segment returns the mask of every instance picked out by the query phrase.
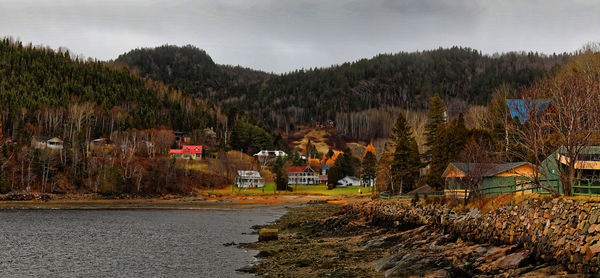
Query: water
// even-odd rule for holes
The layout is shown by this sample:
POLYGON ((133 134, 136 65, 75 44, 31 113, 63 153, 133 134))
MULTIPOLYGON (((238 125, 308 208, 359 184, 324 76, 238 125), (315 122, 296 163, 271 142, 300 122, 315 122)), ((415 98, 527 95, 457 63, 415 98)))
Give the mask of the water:
POLYGON ((256 208, 237 210, 26 210, 0 211, 0 277, 249 277, 235 270, 255 261, 256 251, 230 246, 223 246, 223 243, 257 241, 257 235, 251 235, 251 226, 268 223, 280 217, 285 211, 281 208, 256 208))

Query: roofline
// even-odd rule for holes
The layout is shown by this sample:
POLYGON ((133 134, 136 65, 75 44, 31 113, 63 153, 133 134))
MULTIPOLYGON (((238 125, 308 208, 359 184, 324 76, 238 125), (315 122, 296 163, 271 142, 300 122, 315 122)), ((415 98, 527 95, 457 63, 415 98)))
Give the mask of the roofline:
POLYGON ((457 170, 462 173, 466 176, 467 174, 465 173, 457 167, 455 166, 453 162, 450 162, 444 171, 441 176, 442 178, 446 176, 446 174, 451 166, 457 170))
MULTIPOLYGON (((488 174, 484 175, 484 177, 488 177, 495 176, 501 173, 503 173, 522 166, 525 165, 533 166, 534 165, 528 162, 514 162, 516 165, 513 167, 500 171, 493 172, 488 174)), ((463 172, 460 168, 455 166, 453 161, 446 167, 446 168, 441 177, 445 177, 450 167, 451 166, 455 168, 458 171, 467 176, 467 173, 463 172)), ((505 164, 503 163, 497 163, 500 164, 505 164)))
POLYGON ((488 175, 485 176, 494 176, 514 169, 520 167, 524 165, 528 165, 533 167, 533 164, 532 164, 528 162, 514 162, 519 164, 515 164, 517 165, 513 167, 502 171, 498 171, 491 173, 488 175))

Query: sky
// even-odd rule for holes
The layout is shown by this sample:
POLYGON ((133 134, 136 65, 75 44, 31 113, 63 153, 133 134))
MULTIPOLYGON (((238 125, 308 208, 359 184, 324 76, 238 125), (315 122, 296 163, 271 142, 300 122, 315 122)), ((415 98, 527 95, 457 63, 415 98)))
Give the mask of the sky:
POLYGON ((205 50, 219 64, 239 65, 269 72, 280 73, 302 68, 322 67, 371 57, 381 53, 407 52, 455 46, 471 47, 488 54, 516 51, 535 51, 549 54, 575 51, 588 42, 600 42, 600 0, 586 0, 367 0, 361 1, 337 0, 145 0, 0 0, 0 37, 9 36, 34 45, 48 46, 55 49, 62 47, 82 57, 111 60, 132 49, 165 45, 193 45, 205 50))

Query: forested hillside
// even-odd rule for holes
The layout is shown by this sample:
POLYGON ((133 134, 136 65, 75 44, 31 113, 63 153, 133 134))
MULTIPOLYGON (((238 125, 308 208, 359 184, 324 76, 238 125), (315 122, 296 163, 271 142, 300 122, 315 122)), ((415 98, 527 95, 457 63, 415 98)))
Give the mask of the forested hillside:
POLYGON ((399 107, 411 110, 420 110, 426 108, 428 99, 438 92, 449 104, 450 114, 461 109, 452 107, 468 104, 486 104, 493 92, 501 86, 510 90, 520 88, 545 75, 564 63, 568 55, 543 55, 535 53, 511 53, 489 56, 473 49, 457 47, 412 53, 383 54, 372 58, 330 67, 295 71, 280 75, 253 74, 251 70, 245 69, 242 74, 245 78, 229 77, 238 82, 224 81, 223 68, 215 64, 205 52, 191 46, 181 47, 165 46, 152 49, 139 49, 120 56, 118 60, 140 70, 139 75, 153 78, 175 86, 190 94, 198 93, 210 97, 214 101, 227 107, 234 106, 253 115, 273 128, 285 128, 302 123, 312 123, 336 118, 341 113, 351 117, 349 113, 384 107, 399 107))
POLYGON ((187 131, 191 136, 191 144, 204 144, 206 149, 223 150, 223 130, 229 123, 227 118, 216 105, 196 97, 189 96, 160 82, 141 78, 131 73, 128 69, 109 63, 92 60, 85 61, 71 57, 68 52, 36 47, 4 38, 0 43, 0 110, 1 114, 0 153, 0 193, 25 190, 44 192, 96 192, 106 194, 132 193, 137 194, 176 193, 189 192, 198 186, 223 185, 230 181, 220 173, 212 173, 186 170, 179 167, 168 156, 169 149, 175 146, 174 130, 187 131), (60 147, 48 149, 40 138, 54 137, 60 141, 60 147), (108 144, 93 147, 91 141, 99 138, 108 144))
POLYGON ((219 113, 217 108, 198 99, 184 96, 179 92, 152 80, 143 80, 133 75, 126 69, 115 67, 100 61, 89 61, 73 60, 68 52, 55 52, 49 49, 37 49, 4 39, 0 43, 0 105, 4 122, 4 132, 18 137, 26 122, 37 128, 36 133, 58 136, 62 136, 64 132, 62 123, 57 122, 67 117, 74 105, 86 104, 92 111, 84 111, 94 116, 90 131, 92 136, 108 134, 115 130, 124 130, 130 128, 142 129, 162 126, 173 129, 189 131, 206 127, 218 127, 223 121, 219 121, 219 113))

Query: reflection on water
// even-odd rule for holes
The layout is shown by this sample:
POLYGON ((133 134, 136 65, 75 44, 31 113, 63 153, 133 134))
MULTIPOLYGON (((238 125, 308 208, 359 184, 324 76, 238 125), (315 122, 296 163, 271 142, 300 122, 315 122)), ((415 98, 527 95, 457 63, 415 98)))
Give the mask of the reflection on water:
POLYGON ((252 226, 273 221, 284 213, 283 208, 257 208, 238 210, 26 210, 0 211, 0 269, 2 277, 57 277, 87 277, 91 276, 114 277, 241 277, 248 276, 234 271, 239 268, 254 261, 255 251, 238 248, 234 246, 223 246, 223 243, 256 241, 258 236, 249 234, 252 226))

